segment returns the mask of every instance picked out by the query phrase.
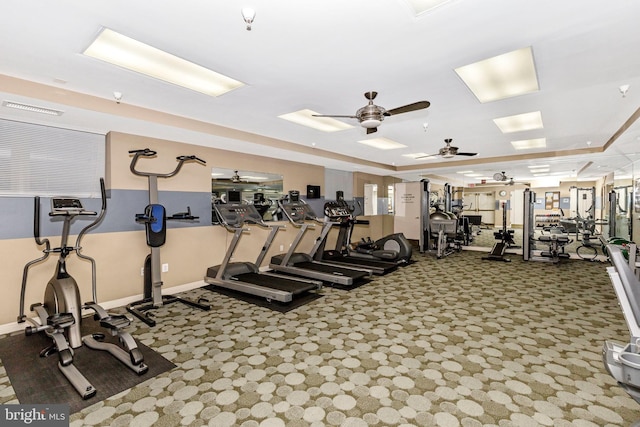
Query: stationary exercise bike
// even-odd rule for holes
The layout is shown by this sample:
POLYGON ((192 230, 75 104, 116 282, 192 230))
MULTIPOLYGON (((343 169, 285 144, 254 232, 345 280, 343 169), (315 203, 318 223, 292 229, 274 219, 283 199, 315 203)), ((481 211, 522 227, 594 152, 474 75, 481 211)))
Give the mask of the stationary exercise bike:
POLYGON ((103 179, 100 179, 102 206, 100 213, 84 210, 80 199, 52 197, 50 217, 63 217, 63 226, 60 247, 52 248, 47 238, 41 239, 39 230, 40 216, 40 197, 34 197, 34 237, 38 246, 44 245, 43 256, 27 263, 24 268, 22 282, 18 323, 28 322, 34 325, 24 328, 27 336, 42 332, 52 339, 52 344, 40 352, 40 356, 45 357, 57 352, 59 359, 58 368, 85 400, 96 395, 96 390, 73 364, 74 349, 85 345, 91 349, 107 351, 139 375, 148 371, 148 366, 143 363, 143 356, 131 335, 123 330, 132 321, 126 316, 108 314, 97 302, 95 259, 81 253, 81 241, 84 235, 102 220, 106 212, 106 194, 103 179), (32 304, 29 309, 37 314, 37 319, 28 318, 24 312, 24 303, 29 270, 31 266, 47 259, 51 253, 58 253, 59 257, 54 274, 46 286, 43 302, 32 304), (81 258, 90 261, 92 269, 92 292, 93 300, 82 305, 80 301, 80 292, 76 281, 69 273, 66 266, 66 258, 74 252, 81 258), (122 347, 115 344, 102 342, 104 334, 81 335, 82 308, 94 310, 94 319, 99 321, 101 326, 107 329, 112 336, 117 336, 122 347), (67 246, 71 223, 77 216, 96 216, 95 220, 84 228, 79 233, 74 246, 67 246))

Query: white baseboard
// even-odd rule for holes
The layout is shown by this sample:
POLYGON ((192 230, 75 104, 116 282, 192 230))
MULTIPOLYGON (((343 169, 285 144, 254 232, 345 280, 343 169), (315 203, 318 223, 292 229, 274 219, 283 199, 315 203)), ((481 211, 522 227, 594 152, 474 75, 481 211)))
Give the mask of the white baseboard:
MULTIPOLYGON (((139 300, 143 298, 143 294, 139 294, 128 297, 110 301, 101 302, 100 304, 106 311, 117 307, 122 307, 139 300)), ((207 284, 201 279, 200 281, 193 282, 165 289, 163 294, 168 295, 184 292, 202 287, 207 284)), ((0 335, 8 334, 19 331, 24 329, 27 324, 25 323, 12 322, 7 324, 0 325, 0 335)), ((86 314, 92 314, 93 310, 86 310, 86 314)))

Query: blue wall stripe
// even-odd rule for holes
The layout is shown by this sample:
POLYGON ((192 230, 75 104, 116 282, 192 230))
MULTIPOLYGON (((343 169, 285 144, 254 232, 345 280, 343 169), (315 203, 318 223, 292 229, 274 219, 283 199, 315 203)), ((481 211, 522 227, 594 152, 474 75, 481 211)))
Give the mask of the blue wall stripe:
MULTIPOLYGON (((111 190, 107 202, 107 213, 102 223, 89 232, 94 233, 102 233, 144 230, 144 225, 135 222, 135 214, 144 212, 144 208, 148 203, 148 192, 144 190, 111 190)), ((192 215, 201 217, 194 221, 167 221, 167 228, 178 228, 200 226, 207 226, 211 224, 211 194, 204 192, 159 191, 159 202, 165 206, 168 216, 180 212, 185 212, 190 205, 192 215)), ((34 198, 2 197, 0 201, 0 239, 15 239, 33 237, 33 216, 34 198)), ((62 218, 49 218, 50 206, 50 197, 41 197, 40 235, 45 236, 55 236, 60 234, 62 227, 62 218)), ((76 234, 93 220, 93 217, 76 217, 72 225, 71 233, 76 234)), ((100 199, 81 199, 84 207, 89 210, 100 210, 101 203, 100 199)))

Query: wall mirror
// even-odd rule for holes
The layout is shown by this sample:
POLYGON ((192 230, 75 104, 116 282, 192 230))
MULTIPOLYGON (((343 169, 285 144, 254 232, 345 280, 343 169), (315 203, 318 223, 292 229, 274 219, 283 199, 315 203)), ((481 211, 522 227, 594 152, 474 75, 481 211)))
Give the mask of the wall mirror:
MULTIPOLYGON (((283 178, 280 174, 252 171, 218 168, 212 168, 211 177, 211 203, 224 203, 230 200, 241 200, 247 203, 253 204, 262 215, 265 221, 270 221, 275 220, 274 213, 277 207, 277 201, 283 194, 283 178)), ((212 223, 218 223, 215 213, 212 206, 212 223)))

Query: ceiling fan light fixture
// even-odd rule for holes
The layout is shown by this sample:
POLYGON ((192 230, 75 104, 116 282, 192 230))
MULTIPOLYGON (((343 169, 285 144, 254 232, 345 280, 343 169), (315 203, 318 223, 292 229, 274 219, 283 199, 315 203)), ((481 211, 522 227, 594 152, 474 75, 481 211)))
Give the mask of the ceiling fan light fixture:
POLYGON ((366 118, 361 121, 361 123, 362 127, 370 129, 371 128, 376 128, 381 124, 381 120, 373 118, 366 118))

